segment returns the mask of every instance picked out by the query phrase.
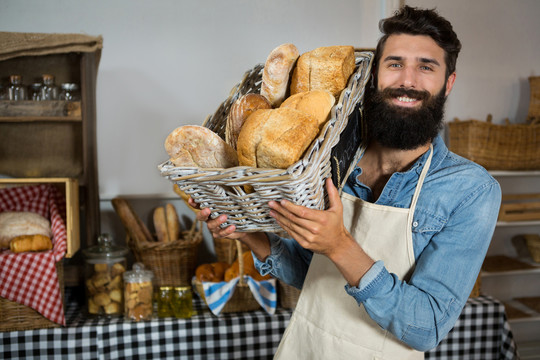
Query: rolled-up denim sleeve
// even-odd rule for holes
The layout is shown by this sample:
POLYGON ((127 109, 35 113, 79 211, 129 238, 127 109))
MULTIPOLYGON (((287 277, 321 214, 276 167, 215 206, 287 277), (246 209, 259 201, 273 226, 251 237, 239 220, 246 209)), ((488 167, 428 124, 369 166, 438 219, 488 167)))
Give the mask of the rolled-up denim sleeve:
POLYGON ((270 242, 271 250, 271 254, 263 261, 258 260, 254 255, 255 268, 263 275, 271 274, 274 277, 279 279, 286 283, 301 290, 310 263, 313 255, 312 252, 303 248, 293 239, 280 237, 273 233, 267 233, 270 242))

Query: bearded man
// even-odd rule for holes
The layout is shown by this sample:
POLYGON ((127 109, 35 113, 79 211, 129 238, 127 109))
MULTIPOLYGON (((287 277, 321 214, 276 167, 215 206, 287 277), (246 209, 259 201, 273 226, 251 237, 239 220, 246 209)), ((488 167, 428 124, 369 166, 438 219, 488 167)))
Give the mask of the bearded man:
POLYGON ((201 209, 197 219, 206 222, 214 237, 238 239, 252 248, 258 270, 264 275, 269 274, 303 290, 276 354, 279 359, 422 359, 425 351, 434 348, 454 326, 473 287, 489 245, 498 214, 501 198, 500 185, 481 167, 450 152, 438 134, 443 122, 444 103, 456 80, 455 64, 461 45, 450 23, 432 10, 415 9, 405 6, 395 16, 382 20, 380 26, 383 36, 378 43, 373 68, 373 89, 366 94, 365 114, 368 125, 369 143, 359 161, 354 163, 341 195, 329 179, 326 183, 330 207, 322 212, 283 201, 270 201, 271 214, 291 238, 281 238, 273 234, 235 232, 234 224, 222 229, 226 215, 210 220, 209 209, 201 209))

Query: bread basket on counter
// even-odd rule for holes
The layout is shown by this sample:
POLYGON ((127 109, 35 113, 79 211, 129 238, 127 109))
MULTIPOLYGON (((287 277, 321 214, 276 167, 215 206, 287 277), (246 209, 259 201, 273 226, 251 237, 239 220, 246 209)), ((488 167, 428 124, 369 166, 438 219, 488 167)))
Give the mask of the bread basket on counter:
MULTIPOLYGON (((211 217, 214 218, 225 213, 229 219, 225 225, 235 225, 238 231, 250 232, 255 231, 280 232, 281 228, 269 214, 268 201, 286 199, 296 204, 316 209, 324 209, 326 204, 325 179, 332 176, 336 186, 340 187, 347 171, 347 167, 362 141, 364 124, 359 110, 363 104, 364 90, 370 75, 373 53, 368 51, 355 51, 356 67, 338 101, 331 111, 330 118, 300 160, 286 169, 267 169, 242 166, 224 169, 220 168, 176 167, 168 160, 158 166, 162 176, 177 184, 180 189, 190 196, 203 207, 212 209, 211 217), (254 191, 247 194, 244 189, 245 185, 250 185, 254 191), (337 153, 334 148, 340 149, 337 153)), ((231 105, 241 96, 248 93, 260 93, 263 65, 258 63, 252 70, 246 72, 242 81, 232 89, 229 96, 219 107, 214 114, 208 117, 203 125, 216 133, 224 139, 227 118, 231 105)))

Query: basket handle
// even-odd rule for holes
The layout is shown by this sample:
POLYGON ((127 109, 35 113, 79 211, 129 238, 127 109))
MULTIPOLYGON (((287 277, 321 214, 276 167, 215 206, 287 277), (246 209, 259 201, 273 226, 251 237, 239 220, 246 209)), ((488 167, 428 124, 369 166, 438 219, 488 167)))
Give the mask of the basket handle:
POLYGON ((244 277, 244 266, 242 248, 242 244, 239 240, 235 240, 238 255, 239 267, 239 273, 240 281, 239 279, 240 284, 244 285, 245 284, 244 277))

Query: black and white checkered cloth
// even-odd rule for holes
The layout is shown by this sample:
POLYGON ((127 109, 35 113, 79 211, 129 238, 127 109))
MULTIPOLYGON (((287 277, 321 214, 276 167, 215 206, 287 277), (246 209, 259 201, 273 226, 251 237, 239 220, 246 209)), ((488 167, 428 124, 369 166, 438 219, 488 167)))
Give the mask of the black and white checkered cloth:
MULTIPOLYGON (((81 309, 81 304, 68 296, 70 291, 66 291, 67 297, 66 313, 67 327, 0 333, 0 358, 11 359, 170 359, 271 359, 276 350, 284 330, 288 324, 292 311, 278 308, 272 317, 262 310, 213 316, 197 297, 193 301, 198 314, 188 320, 162 319, 136 323, 125 321, 121 318, 105 319, 87 319, 81 309)), ((516 348, 501 302, 489 297, 470 299, 454 329, 438 348, 426 354, 426 359, 477 359, 481 360, 498 359, 517 359, 516 348)))

